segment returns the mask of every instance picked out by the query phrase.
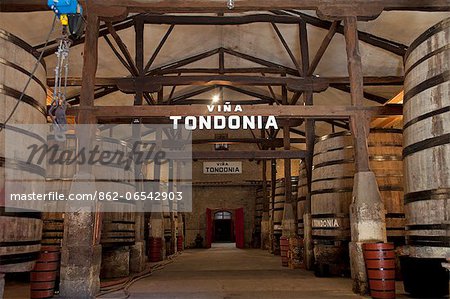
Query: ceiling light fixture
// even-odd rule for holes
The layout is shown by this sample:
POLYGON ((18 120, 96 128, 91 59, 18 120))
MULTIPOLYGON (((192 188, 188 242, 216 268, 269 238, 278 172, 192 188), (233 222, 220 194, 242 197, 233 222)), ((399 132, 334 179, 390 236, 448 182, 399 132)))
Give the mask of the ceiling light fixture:
POLYGON ((220 96, 217 94, 213 96, 212 101, 214 103, 218 103, 220 100, 220 96))
POLYGON ((228 0, 227 5, 228 9, 230 10, 234 9, 235 5, 235 1, 233 0, 228 0))

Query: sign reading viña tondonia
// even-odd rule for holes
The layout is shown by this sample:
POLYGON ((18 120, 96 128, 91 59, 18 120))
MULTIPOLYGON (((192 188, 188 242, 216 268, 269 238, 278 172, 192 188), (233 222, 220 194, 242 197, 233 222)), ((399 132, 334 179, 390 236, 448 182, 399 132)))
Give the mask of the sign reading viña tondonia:
POLYGON ((203 162, 203 173, 206 174, 241 174, 242 172, 242 162, 226 162, 222 161, 224 162, 203 162))
POLYGON ((180 121, 184 122, 184 128, 189 131, 206 129, 209 130, 213 129, 218 130, 228 129, 233 130, 245 129, 243 130, 256 129, 278 129, 278 125, 275 116, 269 116, 265 117, 261 116, 255 116, 239 115, 236 113, 243 113, 242 105, 231 105, 231 102, 225 102, 225 105, 207 105, 207 110, 204 112, 215 113, 213 112, 227 113, 231 114, 226 116, 222 115, 213 115, 191 116, 181 117, 183 116, 169 116, 173 123, 173 128, 178 130, 179 123, 180 121))

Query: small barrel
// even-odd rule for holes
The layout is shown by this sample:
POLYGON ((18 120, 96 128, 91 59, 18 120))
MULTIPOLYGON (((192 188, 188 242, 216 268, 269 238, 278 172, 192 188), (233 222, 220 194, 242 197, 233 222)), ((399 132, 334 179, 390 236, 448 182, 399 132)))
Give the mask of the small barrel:
POLYGON ((405 175, 405 188, 406 240, 408 247, 409 260, 403 259, 402 265, 409 269, 420 269, 420 271, 407 272, 403 271, 405 290, 413 295, 418 296, 426 295, 434 297, 449 295, 448 271, 443 271, 441 265, 450 255, 450 224, 449 220, 450 194, 450 57, 450 17, 433 26, 417 38, 408 49, 405 58, 404 131, 404 148, 403 152, 405 175))
POLYGON ((149 241, 149 258, 150 262, 158 262, 162 260, 162 253, 163 239, 161 238, 157 238, 151 237, 149 241))
MULTIPOLYGON (((352 199, 353 187, 355 170, 354 165, 354 158, 353 137, 350 132, 346 131, 324 136, 318 139, 315 145, 313 165, 311 199, 312 229, 313 240, 315 245, 314 252, 316 264, 328 268, 331 275, 347 274, 349 269, 349 262, 348 243, 350 239, 350 228, 349 209, 352 199)), ((369 160, 371 169, 375 174, 380 192, 386 211, 386 222, 388 241, 395 242, 397 246, 404 244, 404 224, 402 154, 402 131, 395 129, 371 129, 368 140, 369 160)))
POLYGON ((282 266, 284 267, 288 267, 288 262, 289 262, 287 254, 288 254, 289 248, 289 238, 283 236, 281 237, 280 238, 280 251, 282 266))
POLYGON ((30 278, 30 298, 35 299, 49 298, 53 297, 55 288, 55 283, 59 269, 59 263, 60 257, 59 246, 42 246, 40 254, 35 266, 31 273, 30 278))
POLYGON ((177 236, 177 251, 180 252, 184 250, 183 241, 183 236, 177 236))
POLYGON ((363 245, 363 252, 367 271, 368 281, 369 279, 370 294, 373 298, 380 299, 390 299, 395 298, 395 279, 396 273, 395 269, 396 261, 396 257, 393 244, 387 243, 367 243, 363 245))

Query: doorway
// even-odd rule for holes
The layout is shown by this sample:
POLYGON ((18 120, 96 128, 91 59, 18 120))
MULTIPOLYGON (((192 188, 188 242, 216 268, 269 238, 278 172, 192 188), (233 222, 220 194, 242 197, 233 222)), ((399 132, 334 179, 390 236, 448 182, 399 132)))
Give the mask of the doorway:
POLYGON ((227 211, 219 211, 214 214, 214 225, 213 242, 218 243, 228 243, 234 242, 233 229, 232 213, 227 211))
POLYGON ((244 236, 245 232, 244 221, 244 212, 243 208, 239 208, 232 210, 227 210, 217 209, 213 210, 208 208, 206 210, 206 248, 211 248, 211 243, 234 243, 237 248, 245 248, 245 240, 244 236))

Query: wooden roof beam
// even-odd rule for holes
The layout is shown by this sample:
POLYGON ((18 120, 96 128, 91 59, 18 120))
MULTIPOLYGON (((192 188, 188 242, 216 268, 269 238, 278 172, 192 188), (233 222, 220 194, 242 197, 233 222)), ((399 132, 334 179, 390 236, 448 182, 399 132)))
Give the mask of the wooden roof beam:
MULTIPOLYGON (((280 105, 276 106, 270 105, 258 105, 254 106, 244 106, 242 115, 251 116, 273 116, 283 118, 332 119, 347 119, 357 113, 363 112, 375 117, 398 115, 403 115, 402 105, 391 105, 368 107, 340 106, 327 106, 323 105, 311 106, 294 106, 280 105)), ((222 115, 228 116, 229 112, 220 112, 216 111, 209 113, 205 105, 192 105, 188 106, 178 105, 157 105, 155 106, 98 106, 93 108, 93 113, 98 119, 137 117, 143 118, 162 117, 168 118, 168 115, 185 116, 222 115)), ((75 115, 79 109, 76 107, 68 108, 68 114, 75 115)))

